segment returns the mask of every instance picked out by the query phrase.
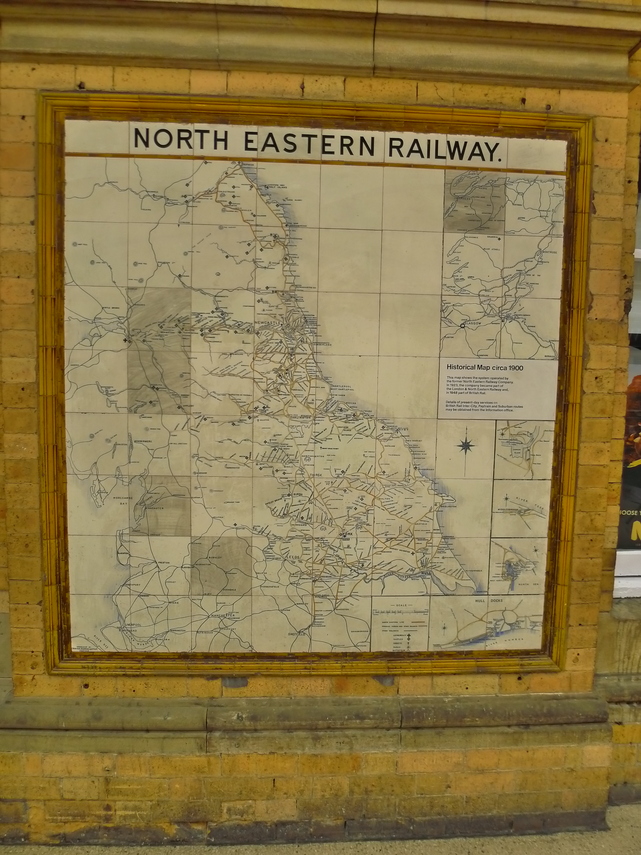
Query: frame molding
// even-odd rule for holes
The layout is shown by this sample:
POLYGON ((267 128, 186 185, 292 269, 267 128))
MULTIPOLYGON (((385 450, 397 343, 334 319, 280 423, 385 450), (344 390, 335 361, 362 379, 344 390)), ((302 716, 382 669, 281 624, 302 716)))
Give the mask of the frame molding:
POLYGON ((39 391, 40 401, 41 499, 44 554, 46 657, 50 673, 179 673, 254 674, 258 673, 379 675, 442 673, 557 671, 564 663, 579 431, 584 322, 586 299, 592 132, 591 119, 584 117, 446 108, 393 106, 330 102, 299 102, 252 99, 216 99, 126 94, 42 93, 39 100, 38 203, 39 275, 39 391), (565 276, 555 446, 556 452, 550 517, 548 583, 542 651, 470 652, 325 654, 83 653, 71 652, 69 615, 64 451, 63 304, 64 119, 90 117, 109 120, 190 121, 292 125, 307 122, 332 127, 394 129, 437 132, 478 133, 495 136, 561 138, 568 141, 567 204, 565 230, 565 276))

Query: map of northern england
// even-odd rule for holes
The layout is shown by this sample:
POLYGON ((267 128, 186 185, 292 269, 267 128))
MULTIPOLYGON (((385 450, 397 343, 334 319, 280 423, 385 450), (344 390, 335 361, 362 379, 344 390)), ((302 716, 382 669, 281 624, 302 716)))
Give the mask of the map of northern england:
POLYGON ((438 361, 442 355, 557 360, 564 178, 433 169, 421 171, 360 166, 67 156, 65 312, 65 356, 69 556, 73 648, 78 651, 335 653, 528 648, 540 645, 553 423, 486 420, 467 425, 437 419, 438 361))

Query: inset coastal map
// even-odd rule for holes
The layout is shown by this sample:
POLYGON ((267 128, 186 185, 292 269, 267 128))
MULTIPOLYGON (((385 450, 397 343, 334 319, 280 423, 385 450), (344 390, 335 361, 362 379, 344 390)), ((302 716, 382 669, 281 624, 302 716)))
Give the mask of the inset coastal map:
POLYGON ((423 136, 290 129, 68 121, 65 166, 65 356, 69 573, 73 650, 86 652, 327 653, 537 649, 541 647, 558 363, 565 180, 564 142, 423 136))

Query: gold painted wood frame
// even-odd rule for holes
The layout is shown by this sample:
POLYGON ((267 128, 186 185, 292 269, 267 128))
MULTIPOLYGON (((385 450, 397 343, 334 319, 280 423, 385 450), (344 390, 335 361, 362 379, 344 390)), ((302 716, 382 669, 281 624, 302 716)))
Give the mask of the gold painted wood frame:
POLYGON ((127 94, 44 93, 39 102, 38 209, 39 266, 39 376, 42 489, 41 499, 45 570, 46 644, 48 669, 53 672, 98 673, 132 673, 147 671, 168 673, 401 674, 559 670, 564 661, 578 444, 586 280, 592 126, 588 118, 482 110, 336 103, 194 98, 127 94), (67 119, 190 123, 197 122, 236 125, 303 127, 426 133, 480 134, 493 137, 567 140, 568 146, 560 357, 548 545, 543 644, 538 650, 320 653, 163 653, 72 651, 66 497, 64 358, 64 124, 67 119))

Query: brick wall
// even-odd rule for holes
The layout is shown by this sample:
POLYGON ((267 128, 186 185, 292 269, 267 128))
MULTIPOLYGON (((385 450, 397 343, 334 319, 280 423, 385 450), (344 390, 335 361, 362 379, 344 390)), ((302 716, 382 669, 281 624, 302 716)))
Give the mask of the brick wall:
MULTIPOLYGON (((0 296, 2 307, 2 387, 4 407, 3 496, 6 502, 6 533, 0 558, 0 613, 10 617, 14 693, 17 697, 118 698, 373 697, 589 692, 592 687, 599 611, 610 609, 617 522, 628 349, 623 305, 632 282, 641 99, 641 90, 625 93, 294 74, 5 62, 0 67, 0 296), (204 676, 57 676, 47 674, 44 663, 36 366, 35 104, 38 89, 89 90, 274 97, 461 106, 589 115, 594 118, 595 154, 593 211, 577 498, 569 606, 568 650, 564 668, 557 673, 400 676, 383 684, 373 677, 249 677, 246 687, 204 676)), ((190 743, 187 737, 98 742, 95 736, 79 738, 61 750, 60 735, 43 736, 36 750, 33 736, 12 732, 0 739, 0 838, 29 837, 35 842, 99 837, 98 827, 138 829, 145 839, 201 839, 208 834, 242 840, 250 825, 266 834, 303 837, 314 824, 318 835, 348 834, 366 836, 367 821, 394 821, 397 835, 411 822, 445 823, 450 816, 504 817, 590 810, 604 806, 608 784, 639 771, 638 725, 615 731, 614 764, 611 768, 608 728, 478 728, 467 731, 434 730, 385 748, 386 730, 364 739, 327 738, 320 749, 306 734, 284 734, 279 741, 254 741, 252 750, 227 740, 190 743)), ((641 62, 632 62, 632 72, 641 77, 641 62)))
POLYGON ((627 337, 624 321, 624 300, 632 275, 639 131, 638 94, 633 94, 631 112, 627 93, 543 89, 386 79, 129 67, 99 67, 5 62, 1 68, 2 137, 1 142, 1 269, 3 383, 5 410, 4 472, 7 507, 7 559, 0 576, 0 610, 10 613, 14 688, 16 695, 172 696, 210 696, 221 691, 220 683, 196 677, 53 677, 44 673, 37 425, 35 282, 36 256, 34 181, 36 92, 40 89, 127 91, 344 100, 470 106, 585 114, 595 117, 595 159, 589 309, 586 325, 584 388, 572 580, 570 592, 568 651, 565 667, 559 674, 406 677, 385 688, 369 678, 253 678, 246 692, 253 695, 398 693, 402 694, 589 691, 592 685, 598 613, 610 607, 620 479, 623 395, 627 373, 627 337))
POLYGON ((570 727, 536 726, 525 731, 510 727, 440 728, 402 732, 388 730, 235 734, 210 732, 204 746, 192 735, 94 734, 81 741, 76 734, 29 734, 30 749, 25 735, 14 734, 15 745, 24 745, 25 751, 0 753, 0 839, 39 842, 159 841, 164 840, 235 842, 427 836, 459 832, 466 821, 471 831, 545 830, 555 820, 564 827, 599 825, 607 796, 611 749, 607 724, 570 727))

